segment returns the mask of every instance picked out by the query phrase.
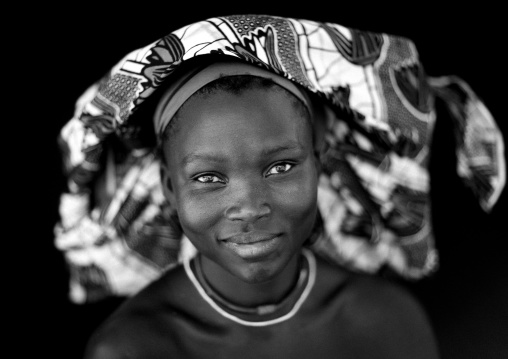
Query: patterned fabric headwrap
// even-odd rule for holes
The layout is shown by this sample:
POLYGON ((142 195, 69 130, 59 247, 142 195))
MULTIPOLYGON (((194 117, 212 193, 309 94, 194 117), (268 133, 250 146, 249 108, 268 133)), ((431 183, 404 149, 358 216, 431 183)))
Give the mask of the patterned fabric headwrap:
POLYGON ((60 220, 55 227, 55 244, 64 254, 70 269, 70 299, 76 303, 93 302, 112 295, 132 295, 193 251, 178 222, 175 210, 162 195, 155 133, 159 133, 187 96, 184 91, 194 92, 191 76, 178 85, 177 70, 203 56, 234 60, 256 68, 285 84, 295 84, 295 94, 309 92, 326 104, 325 143, 320 155, 322 170, 318 190, 319 218, 313 235, 307 243, 310 249, 336 263, 358 271, 378 274, 387 269, 403 278, 415 280, 431 274, 439 265, 431 227, 428 168, 430 143, 435 121, 441 118, 452 119, 455 133, 458 174, 475 194, 482 208, 487 212, 494 206, 505 184, 504 144, 498 128, 489 111, 465 82, 453 76, 436 78, 426 76, 413 43, 407 39, 386 34, 365 32, 335 24, 270 16, 240 15, 212 18, 186 26, 126 56, 103 78, 92 86, 78 99, 74 116, 62 129, 59 139, 63 155, 68 186, 60 201, 60 220), (154 130, 153 115, 145 113, 155 99, 161 104, 154 130), (442 103, 443 113, 437 112, 437 101, 442 103))

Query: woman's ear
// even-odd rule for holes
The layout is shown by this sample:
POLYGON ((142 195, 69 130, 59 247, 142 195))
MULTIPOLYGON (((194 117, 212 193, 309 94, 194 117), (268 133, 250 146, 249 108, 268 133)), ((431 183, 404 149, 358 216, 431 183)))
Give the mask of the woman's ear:
POLYGON ((168 168, 166 167, 168 166, 163 163, 161 163, 160 168, 160 177, 163 193, 168 202, 174 206, 176 204, 175 200, 175 196, 173 190, 170 173, 168 168))

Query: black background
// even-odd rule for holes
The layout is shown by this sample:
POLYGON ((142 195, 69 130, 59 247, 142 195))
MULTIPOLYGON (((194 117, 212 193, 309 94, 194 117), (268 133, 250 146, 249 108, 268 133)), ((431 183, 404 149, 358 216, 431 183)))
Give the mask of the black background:
MULTIPOLYGON (((91 305, 73 305, 67 300, 68 277, 63 257, 53 246, 53 226, 57 220, 58 196, 63 186, 56 137, 62 125, 71 118, 75 100, 88 86, 99 78, 128 52, 143 46, 184 25, 213 16, 241 13, 267 14, 332 22, 365 30, 384 32, 409 37, 415 42, 426 71, 431 76, 455 74, 467 81, 489 108, 506 138, 508 127, 506 119, 506 92, 505 21, 501 7, 464 7, 457 9, 444 9, 439 2, 401 8, 392 5, 334 4, 311 1, 313 8, 271 2, 267 5, 242 3, 231 6, 209 3, 203 7, 196 3, 162 5, 148 1, 114 6, 99 2, 36 6, 20 3, 16 11, 6 11, 4 18, 12 16, 15 21, 3 32, 4 82, 4 131, 6 192, 8 200, 3 242, 10 247, 5 252, 4 296, 9 339, 5 345, 20 357, 80 358, 85 341, 92 331, 120 301, 113 299, 91 305)), ((448 122, 437 122, 431 167, 433 211, 437 245, 440 251, 441 268, 433 278, 407 285, 423 303, 435 328, 443 358, 505 358, 508 352, 508 271, 504 244, 507 240, 507 190, 489 216, 484 213, 456 175, 452 133, 448 122)))

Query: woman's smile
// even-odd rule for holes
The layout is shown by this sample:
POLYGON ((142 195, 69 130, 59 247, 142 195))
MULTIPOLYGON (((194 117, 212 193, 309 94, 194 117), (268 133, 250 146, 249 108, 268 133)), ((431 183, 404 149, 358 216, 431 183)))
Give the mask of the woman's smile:
POLYGON ((240 257, 246 260, 252 260, 261 259, 275 253, 282 244, 283 238, 281 233, 248 232, 249 233, 242 233, 228 237, 223 239, 219 239, 222 245, 235 253, 240 257))

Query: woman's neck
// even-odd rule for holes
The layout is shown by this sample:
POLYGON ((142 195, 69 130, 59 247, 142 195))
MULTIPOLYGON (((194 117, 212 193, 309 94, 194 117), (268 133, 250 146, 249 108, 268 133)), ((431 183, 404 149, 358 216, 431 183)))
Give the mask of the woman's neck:
POLYGON ((301 256, 296 254, 288 263, 281 272, 271 279, 267 281, 259 283, 249 283, 244 281, 233 275, 223 268, 203 255, 198 254, 203 273, 204 278, 209 286, 221 296, 228 301, 237 305, 247 307, 253 307, 262 305, 279 303, 288 295, 295 286, 299 276, 301 256))

